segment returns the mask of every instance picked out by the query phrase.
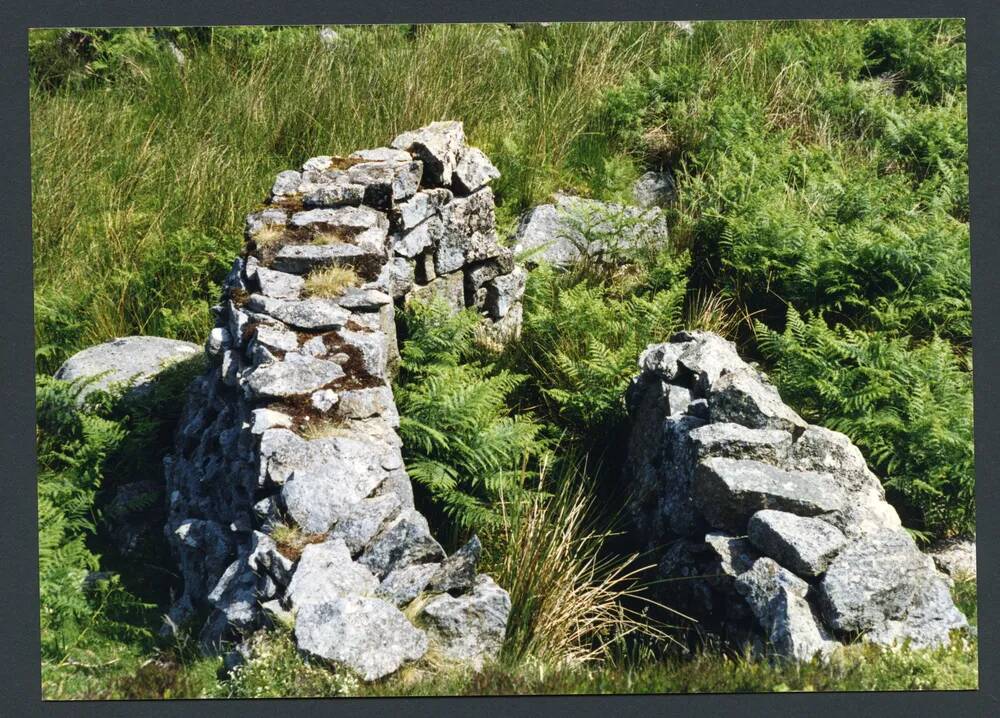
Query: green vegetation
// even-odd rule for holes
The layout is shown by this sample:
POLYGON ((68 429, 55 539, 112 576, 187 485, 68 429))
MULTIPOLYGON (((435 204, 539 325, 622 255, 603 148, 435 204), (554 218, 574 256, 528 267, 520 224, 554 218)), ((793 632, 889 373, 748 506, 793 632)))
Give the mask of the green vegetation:
MULTIPOLYGON (((205 28, 32 33, 31 44, 32 172, 37 360, 45 375, 76 350, 111 337, 142 332, 202 342, 219 282, 242 243, 242 217, 260 202, 274 175, 308 157, 382 145, 400 131, 441 119, 462 118, 471 143, 483 148, 503 173, 495 187, 500 225, 507 232, 521 211, 560 190, 607 200, 627 200, 631 184, 645 169, 671 169, 678 198, 666 211, 669 234, 623 216, 574 216, 578 231, 607 248, 564 273, 542 266, 529 276, 522 336, 503 351, 476 342, 475 317, 417 304, 406 314, 403 363, 395 389, 409 471, 418 488, 417 500, 451 549, 476 532, 484 542, 484 567, 512 592, 513 614, 502 660, 474 676, 415 667, 371 687, 301 659, 284 629, 259 636, 251 661, 221 682, 218 660, 199 658, 185 642, 167 645, 154 636, 166 597, 145 594, 137 566, 115 564, 101 546, 101 497, 126 477, 153 471, 167 449, 185 375, 149 401, 124 411, 108 396, 74 409, 75 389, 38 377, 38 430, 44 682, 49 697, 121 697, 936 689, 976 687, 977 644, 894 653, 852 645, 827 666, 772 664, 703 647, 690 656, 651 651, 678 617, 637 600, 645 559, 616 552, 616 485, 627 427, 623 394, 642 348, 684 326, 719 330, 767 370, 786 400, 809 420, 845 432, 860 447, 911 531, 927 540, 974 530, 970 273, 964 28, 960 21, 699 23, 690 38, 666 23, 625 25, 337 27, 338 41, 327 47, 312 28, 205 28), (640 231, 644 241, 627 251, 615 240, 625 231, 640 231), (111 573, 84 588, 84 577, 98 569, 111 573), (179 65, 167 40, 185 53, 179 65)), ((975 622, 975 585, 959 581, 955 599, 975 622)), ((289 532, 284 543, 301 548, 311 538, 289 532)))

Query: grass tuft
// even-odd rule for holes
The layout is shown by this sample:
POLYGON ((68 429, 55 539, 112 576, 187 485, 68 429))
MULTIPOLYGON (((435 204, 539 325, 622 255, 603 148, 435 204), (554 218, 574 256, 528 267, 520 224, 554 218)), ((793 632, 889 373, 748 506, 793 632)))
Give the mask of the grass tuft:
POLYGON ((361 286, 362 281, 352 267, 346 266, 333 266, 312 271, 305 279, 305 291, 310 296, 330 298, 335 298, 341 295, 346 288, 361 286))

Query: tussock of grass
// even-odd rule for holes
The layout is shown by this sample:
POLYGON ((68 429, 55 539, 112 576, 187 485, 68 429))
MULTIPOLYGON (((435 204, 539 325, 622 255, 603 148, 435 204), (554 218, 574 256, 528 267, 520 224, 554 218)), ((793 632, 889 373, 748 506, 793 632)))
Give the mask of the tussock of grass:
POLYGON ((571 465, 560 468, 550 494, 534 494, 519 504, 504 505, 503 544, 509 547, 493 571, 498 582, 510 592, 512 607, 504 654, 515 662, 531 657, 553 665, 576 665, 606 659, 625 637, 635 634, 662 640, 670 640, 666 627, 656 625, 643 612, 626 606, 628 601, 651 603, 643 594, 637 577, 646 567, 637 566, 635 555, 606 556, 604 544, 612 534, 610 530, 598 528, 594 521, 594 500, 584 474, 571 465))
POLYGON ((354 433, 350 425, 345 420, 334 418, 321 418, 303 422, 299 428, 299 433, 304 439, 311 440, 343 436, 348 436, 354 433))
POLYGON ((312 534, 304 532, 301 528, 296 525, 287 523, 278 523, 272 528, 271 537, 277 545, 279 551, 287 558, 292 561, 298 561, 305 547, 311 544, 321 543, 327 539, 327 533, 316 533, 312 534))
POLYGON ((688 298, 689 302, 685 310, 684 327, 690 330, 700 330, 713 332, 732 340, 736 339, 740 329, 752 328, 752 319, 745 309, 742 310, 732 298, 722 293, 708 291, 703 288, 688 298))
POLYGON ((285 232, 284 228, 278 225, 266 225, 253 236, 253 240, 257 247, 261 249, 272 247, 278 244, 284 236, 285 232))
POLYGON ((305 279, 305 291, 310 296, 332 298, 337 298, 346 288, 359 286, 363 282, 351 266, 333 266, 312 271, 305 279))

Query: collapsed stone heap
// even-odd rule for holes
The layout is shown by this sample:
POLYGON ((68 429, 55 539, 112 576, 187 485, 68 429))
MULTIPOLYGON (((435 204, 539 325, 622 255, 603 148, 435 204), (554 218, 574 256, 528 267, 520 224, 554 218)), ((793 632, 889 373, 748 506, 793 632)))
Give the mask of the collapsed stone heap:
POLYGON ((856 638, 888 645, 908 639, 919 647, 946 642, 952 629, 967 629, 967 621, 952 602, 946 578, 936 570, 933 560, 918 550, 859 451, 845 435, 808 423, 784 403, 768 379, 743 361, 730 342, 708 332, 680 332, 663 344, 649 346, 639 359, 640 373, 633 381, 627 400, 633 424, 626 472, 634 492, 629 507, 638 534, 647 549, 659 551, 660 596, 666 604, 699 620, 700 626, 738 644, 749 644, 784 657, 805 660, 856 638))
POLYGON ((476 306, 500 339, 518 331, 525 274, 497 239, 490 181, 500 174, 481 151, 466 144, 460 122, 439 122, 396 138, 390 147, 362 150, 348 157, 312 157, 298 170, 278 174, 269 207, 247 216, 246 248, 227 279, 206 349, 213 365, 193 386, 176 434, 174 453, 165 460, 169 515, 165 530, 183 574, 184 591, 169 614, 168 630, 209 608, 199 636, 207 648, 240 641, 275 615, 292 621, 299 648, 347 666, 369 681, 388 674, 434 648, 440 656, 477 665, 500 650, 510 606, 509 596, 490 577, 475 573, 480 550, 476 539, 448 558, 414 505, 412 487, 403 462, 390 378, 397 355, 393 302, 441 295, 457 309, 476 306), (352 285, 311 293, 311 279, 331 267, 351 268, 352 285))

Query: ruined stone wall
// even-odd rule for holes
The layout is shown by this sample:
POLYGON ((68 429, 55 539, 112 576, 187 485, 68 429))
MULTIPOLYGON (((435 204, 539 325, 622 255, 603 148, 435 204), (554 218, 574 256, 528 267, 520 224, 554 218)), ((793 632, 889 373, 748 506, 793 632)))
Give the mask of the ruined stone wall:
POLYGON ((493 337, 501 341, 519 331, 525 274, 496 236, 493 195, 488 183, 500 174, 481 151, 467 145, 460 122, 441 122, 397 137, 389 147, 361 150, 348 157, 315 157, 276 177, 268 206, 247 216, 245 251, 228 276, 206 348, 212 367, 193 384, 172 454, 165 461, 169 516, 165 530, 184 579, 184 591, 171 610, 166 631, 209 612, 198 633, 208 650, 238 643, 275 616, 292 622, 299 648, 347 666, 371 681, 423 656, 432 645, 446 658, 477 664, 500 649, 510 605, 506 592, 487 576, 476 574, 477 539, 448 558, 413 503, 412 487, 403 462, 390 378, 398 357, 394 317, 398 303, 441 296, 455 308, 476 307, 493 337))
POLYGON ((952 630, 968 628, 967 621, 952 602, 946 578, 936 570, 933 560, 918 550, 859 451, 845 435, 806 422, 782 400, 767 378, 740 358, 731 342, 708 332, 680 332, 664 344, 652 345, 643 353, 627 400, 632 422, 626 478, 633 495, 629 507, 638 539, 659 559, 660 600, 698 620, 697 628, 778 656, 806 660, 858 639, 889 645, 909 640, 918 647, 946 643, 952 630))

